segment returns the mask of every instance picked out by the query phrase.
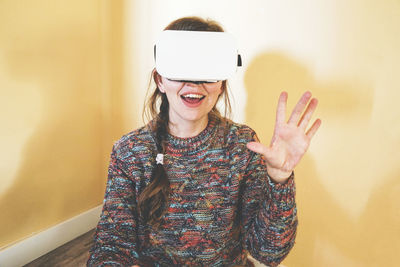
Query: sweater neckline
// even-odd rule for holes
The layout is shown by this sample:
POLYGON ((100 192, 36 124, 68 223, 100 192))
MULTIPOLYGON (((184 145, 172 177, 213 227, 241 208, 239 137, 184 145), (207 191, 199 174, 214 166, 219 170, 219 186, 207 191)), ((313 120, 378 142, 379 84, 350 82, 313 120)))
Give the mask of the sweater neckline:
POLYGON ((191 151, 196 150, 208 144, 209 139, 212 137, 218 122, 218 118, 210 114, 208 117, 208 122, 206 128, 197 135, 192 137, 186 137, 184 138, 175 136, 171 134, 167 134, 167 149, 173 152, 187 152, 191 151))

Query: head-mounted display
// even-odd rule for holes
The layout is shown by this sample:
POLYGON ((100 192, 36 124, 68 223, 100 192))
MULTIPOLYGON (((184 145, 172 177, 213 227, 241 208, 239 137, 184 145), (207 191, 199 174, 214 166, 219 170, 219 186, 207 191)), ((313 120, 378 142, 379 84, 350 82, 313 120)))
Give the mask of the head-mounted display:
POLYGON ((227 79, 235 73, 238 66, 241 66, 241 58, 238 52, 235 40, 231 34, 224 32, 185 31, 184 31, 167 30, 162 32, 154 48, 154 54, 157 72, 162 76, 171 80, 204 82, 213 82, 227 79))

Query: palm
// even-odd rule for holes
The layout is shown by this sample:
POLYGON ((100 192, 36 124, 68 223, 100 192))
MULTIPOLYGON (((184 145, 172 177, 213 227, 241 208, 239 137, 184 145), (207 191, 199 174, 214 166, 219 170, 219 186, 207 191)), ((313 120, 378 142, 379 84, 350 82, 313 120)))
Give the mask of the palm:
POLYGON ((296 127, 289 125, 281 125, 277 126, 276 133, 274 137, 274 140, 270 147, 272 153, 267 154, 265 158, 270 166, 274 168, 279 168, 283 170, 288 172, 294 169, 306 151, 309 145, 309 141, 306 135, 296 127))
POLYGON ((286 111, 287 93, 283 92, 280 96, 277 108, 276 121, 273 138, 272 139, 269 148, 258 142, 250 142, 248 148, 263 155, 266 161, 267 167, 269 174, 273 173, 276 177, 278 182, 284 180, 283 177, 288 176, 299 162, 307 150, 311 140, 321 123, 319 119, 315 121, 308 131, 305 132, 306 128, 317 105, 317 100, 313 99, 309 102, 312 94, 308 92, 304 93, 294 109, 288 121, 286 122, 285 116, 286 111))

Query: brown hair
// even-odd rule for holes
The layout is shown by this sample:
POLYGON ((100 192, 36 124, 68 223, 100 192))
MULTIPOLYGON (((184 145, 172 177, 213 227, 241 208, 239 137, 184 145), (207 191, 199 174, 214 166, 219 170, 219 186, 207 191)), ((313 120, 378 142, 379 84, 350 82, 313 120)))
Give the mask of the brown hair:
MULTIPOLYGON (((170 192, 170 184, 164 166, 160 164, 156 164, 152 174, 151 182, 143 191, 140 195, 138 204, 140 213, 143 217, 144 221, 157 229, 161 224, 163 216, 166 212, 168 204, 170 192)), ((157 85, 161 77, 154 69, 152 73, 152 78, 155 82, 156 86, 152 94, 148 99, 144 108, 143 115, 152 120, 151 129, 154 134, 155 141, 157 149, 157 153, 165 154, 165 142, 168 134, 169 112, 169 105, 168 100, 165 94, 161 93, 157 85)), ((164 30, 210 31, 223 32, 223 28, 216 22, 211 20, 207 20, 197 17, 184 17, 171 22, 164 30)), ((230 115, 231 111, 231 107, 227 90, 227 81, 222 81, 222 92, 218 98, 224 97, 225 109, 224 117, 230 115)), ((223 118, 215 105, 209 114, 223 118)))

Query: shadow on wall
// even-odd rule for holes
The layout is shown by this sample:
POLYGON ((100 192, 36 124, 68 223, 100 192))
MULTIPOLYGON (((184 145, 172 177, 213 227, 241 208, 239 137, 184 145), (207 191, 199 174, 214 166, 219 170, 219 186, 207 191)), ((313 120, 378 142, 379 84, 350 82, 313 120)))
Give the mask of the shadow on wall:
MULTIPOLYGON (((398 238, 400 233, 400 168, 389 177, 382 177, 383 185, 373 188, 369 196, 369 201, 355 221, 343 208, 323 181, 327 177, 320 177, 311 154, 307 153, 296 170, 297 196, 299 223, 296 245, 284 262, 287 266, 377 266, 383 263, 387 266, 395 266, 396 255, 400 249, 398 238)), ((323 126, 330 120, 340 121, 345 118, 361 117, 367 119, 361 123, 367 124, 372 110, 373 89, 351 82, 334 81, 326 83, 318 82, 306 67, 284 55, 272 52, 259 55, 249 64, 245 77, 245 84, 247 92, 246 123, 255 129, 263 143, 268 144, 272 135, 275 118, 275 109, 280 91, 286 90, 289 94, 287 113, 287 117, 303 91, 309 90, 320 100, 317 114, 322 115, 323 126), (357 87, 362 90, 365 94, 357 94, 357 87)), ((345 157, 345 150, 342 154, 332 155, 331 171, 339 176, 342 170, 335 161, 335 157, 345 157)), ((351 177, 359 183, 363 183, 363 177, 351 177)), ((340 142, 339 138, 327 142, 340 142)), ((342 185, 336 184, 339 189, 342 185)))
MULTIPOLYGON (((23 149, 17 171, 11 185, 0 197, 0 247, 24 238, 74 216, 101 203, 104 192, 106 174, 105 157, 109 158, 111 147, 104 148, 104 144, 115 131, 120 130, 122 102, 121 89, 121 77, 111 77, 111 84, 118 88, 112 95, 111 103, 114 121, 104 121, 103 114, 111 110, 105 110, 102 101, 102 47, 97 4, 83 6, 87 9, 78 11, 82 4, 77 2, 75 10, 73 2, 62 17, 52 13, 37 14, 40 10, 30 6, 22 11, 11 4, 10 8, 16 8, 14 21, 21 21, 12 28, 16 39, 2 45, 2 49, 6 51, 4 59, 8 77, 16 81, 30 81, 41 96, 41 118, 23 149)), ((20 102, 29 101, 22 91, 14 105, 16 113, 26 117, 24 107, 20 102)), ((123 45, 114 31, 114 44, 123 45)), ((112 71, 121 73, 122 65, 115 65, 112 71)), ((111 55, 121 59, 122 52, 111 55)), ((12 110, 10 121, 15 116, 12 110)), ((17 138, 11 142, 19 142, 17 138)), ((119 47, 116 51, 123 51, 119 47)))

